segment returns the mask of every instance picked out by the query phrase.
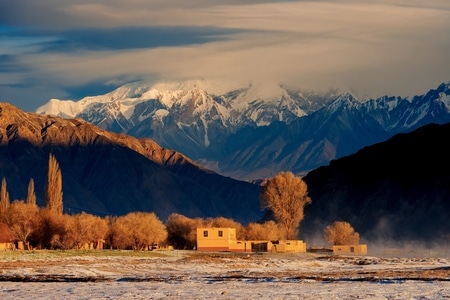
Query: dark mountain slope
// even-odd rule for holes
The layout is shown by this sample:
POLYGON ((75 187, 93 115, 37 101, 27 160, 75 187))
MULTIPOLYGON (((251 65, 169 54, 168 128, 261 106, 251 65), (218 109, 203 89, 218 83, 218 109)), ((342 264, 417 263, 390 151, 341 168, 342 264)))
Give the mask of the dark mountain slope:
POLYGON ((121 134, 110 133, 80 119, 67 120, 60 118, 23 112, 6 103, 0 103, 0 176, 6 177, 11 200, 25 198, 29 179, 34 178, 39 205, 43 205, 43 188, 46 182, 48 156, 50 152, 55 155, 61 167, 63 179, 64 207, 66 212, 77 212, 84 211, 100 215, 121 215, 131 211, 153 211, 164 221, 170 213, 176 212, 189 216, 211 217, 218 216, 233 218, 237 221, 244 223, 258 220, 262 214, 259 205, 260 186, 227 178, 202 168, 177 152, 161 148, 151 139, 138 139, 121 134))
POLYGON ((440 84, 437 88, 411 98, 386 96, 373 99, 359 100, 349 93, 344 93, 334 90, 324 93, 314 93, 299 89, 290 90, 285 87, 261 84, 213 95, 204 81, 186 84, 152 86, 138 83, 125 85, 107 94, 85 98, 77 102, 53 100, 36 110, 42 113, 64 116, 80 117, 110 131, 126 133, 139 138, 148 136, 167 148, 177 150, 213 170, 238 179, 252 180, 272 177, 281 171, 291 171, 299 175, 303 175, 314 169, 328 164, 332 160, 354 153, 363 147, 384 141, 398 133, 406 133, 430 123, 443 124, 450 122, 450 82, 440 84))
POLYGON ((450 155, 450 123, 442 125, 430 124, 406 134, 399 134, 384 142, 367 147, 352 155, 333 161, 328 165, 310 172, 305 178, 313 203, 305 208, 305 219, 302 225, 302 234, 311 235, 317 232, 321 233, 325 226, 337 220, 349 221, 365 239, 417 240, 428 241, 435 240, 447 243, 450 233, 450 155))
POLYGON ((299 174, 305 173, 305 170, 311 170, 328 163, 335 158, 351 154, 365 146, 384 141, 390 136, 375 119, 368 114, 366 116, 359 108, 360 104, 348 94, 324 108, 305 117, 299 118, 289 124, 278 122, 274 122, 268 126, 255 128, 244 128, 228 138, 226 147, 221 147, 227 156, 226 165, 218 164, 224 172, 233 174, 231 170, 240 170, 247 174, 253 174, 254 178, 270 177, 271 174, 286 170, 299 174))

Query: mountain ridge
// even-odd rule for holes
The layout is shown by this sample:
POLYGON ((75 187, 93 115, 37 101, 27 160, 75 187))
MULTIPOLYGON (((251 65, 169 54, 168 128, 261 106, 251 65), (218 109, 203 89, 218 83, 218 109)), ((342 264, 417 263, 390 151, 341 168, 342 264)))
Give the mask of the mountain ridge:
POLYGON ((373 241, 377 240, 387 244, 402 240, 417 240, 442 243, 450 235, 450 156, 450 146, 446 140, 450 134, 450 123, 440 124, 431 123, 409 132, 397 134, 386 141, 365 147, 354 154, 331 161, 329 165, 320 167, 307 174, 304 179, 308 186, 308 191, 313 203, 305 208, 305 218, 301 225, 305 235, 314 236, 314 228, 321 228, 337 220, 350 222, 364 238, 373 241))
MULTIPOLYGON (((163 221, 172 211, 191 216, 232 216, 242 223, 258 220, 262 214, 259 205, 259 186, 225 177, 200 166, 181 154, 161 147, 149 138, 138 139, 130 136, 105 131, 81 119, 64 119, 60 117, 23 112, 8 103, 0 103, 0 174, 7 179, 9 191, 12 199, 24 199, 29 179, 34 177, 37 195, 42 195, 45 183, 48 154, 53 153, 59 162, 63 176, 64 207, 72 212, 86 211, 88 208, 97 215, 118 215, 133 211, 154 211, 163 221), (233 211, 232 206, 240 207, 242 211, 233 211)), ((38 196, 38 203, 43 206, 43 198, 38 196)))
MULTIPOLYGON (((149 138, 139 139, 122 134, 107 132, 81 119, 68 119, 31 113, 25 113, 7 103, 0 103, 0 174, 7 179, 8 189, 12 199, 25 199, 29 179, 34 177, 38 204, 43 205, 42 198, 49 153, 53 153, 59 162, 63 177, 64 207, 69 214, 84 211, 98 215, 120 215, 132 211, 153 211, 164 221, 170 213, 176 212, 192 218, 221 216, 233 219, 243 224, 264 220, 259 204, 260 186, 227 178, 197 165, 175 151, 162 148, 149 138)), ((450 174, 449 145, 446 140, 450 133, 450 122, 442 125, 428 124, 407 133, 399 133, 385 141, 364 147, 355 153, 333 160, 329 164, 313 170, 304 177, 312 203, 305 207, 305 217, 300 226, 300 237, 313 242, 318 235, 323 236, 323 228, 335 221, 348 221, 361 234, 363 241, 378 242, 388 245, 396 245, 400 242, 420 241, 431 245, 447 239, 450 232, 450 174)), ((288 124, 278 122, 281 140, 288 124)))
MULTIPOLYGON (((387 96, 361 101, 350 93, 342 93, 333 89, 320 93, 297 90, 280 85, 266 87, 259 85, 247 85, 215 96, 194 83, 186 84, 184 90, 168 90, 160 91, 147 85, 126 85, 108 94, 96 97, 88 97, 77 102, 52 101, 38 109, 38 113, 65 115, 73 114, 106 129, 139 137, 150 137, 163 146, 180 152, 221 174, 242 180, 250 180, 273 177, 277 172, 289 170, 301 176, 318 167, 327 164, 332 160, 355 152, 365 146, 383 141, 397 133, 406 132, 430 123, 444 123, 450 121, 450 83, 444 83, 422 95, 407 98, 387 96), (87 106, 82 109, 68 109, 70 105, 87 106), (258 88, 270 91, 263 98, 258 88)), ((173 86, 180 88, 182 84, 173 86)))

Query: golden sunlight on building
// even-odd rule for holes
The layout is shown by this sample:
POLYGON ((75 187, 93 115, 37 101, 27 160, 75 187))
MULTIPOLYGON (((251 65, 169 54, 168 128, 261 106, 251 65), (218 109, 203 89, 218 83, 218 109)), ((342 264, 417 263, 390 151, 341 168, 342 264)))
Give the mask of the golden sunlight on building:
POLYGON ((279 252, 283 253, 287 252, 306 253, 306 243, 300 240, 289 240, 267 241, 256 240, 248 241, 238 241, 236 237, 236 228, 221 228, 210 227, 206 228, 197 228, 197 251, 218 251, 241 252, 279 252))
POLYGON ((333 254, 337 254, 354 255, 367 255, 367 245, 365 244, 357 244, 353 245, 334 245, 332 249, 333 249, 333 254))

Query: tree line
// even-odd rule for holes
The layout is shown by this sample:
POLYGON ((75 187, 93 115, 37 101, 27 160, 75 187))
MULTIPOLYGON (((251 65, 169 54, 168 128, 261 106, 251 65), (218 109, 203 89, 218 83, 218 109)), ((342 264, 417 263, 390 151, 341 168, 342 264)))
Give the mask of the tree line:
MULTIPOLYGON (((111 216, 101 217, 83 212, 71 215, 63 213, 62 174, 54 154, 49 154, 48 177, 44 192, 45 207, 37 207, 33 179, 29 180, 27 200, 14 200, 11 204, 7 188, 6 178, 3 178, 0 193, 0 237, 3 241, 8 239, 23 242, 25 249, 79 249, 87 246, 92 248, 101 247, 105 244, 110 248, 139 250, 150 249, 156 244, 170 245, 177 249, 194 249, 196 245, 196 228, 201 227, 236 227, 237 240, 273 240, 296 239, 299 233, 298 229, 303 217, 304 206, 311 203, 305 182, 290 172, 282 172, 264 184, 260 197, 262 209, 269 209, 274 219, 262 223, 254 222, 245 226, 233 220, 222 217, 212 218, 190 218, 177 213, 172 213, 164 224, 153 212, 132 212, 122 216, 111 216)), ((333 244, 358 244, 359 236, 347 222, 336 222, 325 228, 324 236, 327 241, 333 244)))

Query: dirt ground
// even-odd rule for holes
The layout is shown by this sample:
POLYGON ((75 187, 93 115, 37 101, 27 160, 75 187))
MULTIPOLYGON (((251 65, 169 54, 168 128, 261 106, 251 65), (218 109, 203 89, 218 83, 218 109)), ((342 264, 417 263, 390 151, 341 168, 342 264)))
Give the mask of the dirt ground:
POLYGON ((136 281, 149 281, 182 280, 192 277, 195 273, 196 278, 219 281, 236 280, 263 280, 269 278, 279 280, 350 281, 416 280, 421 281, 450 281, 450 265, 448 259, 414 259, 338 256, 319 256, 245 255, 215 254, 199 254, 185 255, 179 257, 156 258, 123 256, 103 257, 80 256, 46 259, 0 260, 0 281, 43 282, 53 282, 76 281, 88 282, 121 280, 136 281))

